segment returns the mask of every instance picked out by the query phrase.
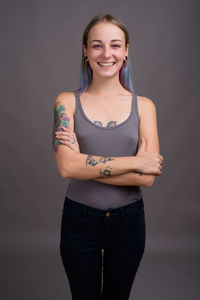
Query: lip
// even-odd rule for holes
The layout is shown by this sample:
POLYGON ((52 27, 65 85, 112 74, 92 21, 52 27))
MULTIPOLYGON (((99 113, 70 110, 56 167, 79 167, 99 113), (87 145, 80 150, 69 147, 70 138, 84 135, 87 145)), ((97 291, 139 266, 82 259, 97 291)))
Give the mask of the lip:
POLYGON ((102 69, 110 69, 117 63, 115 62, 100 62, 103 63, 112 63, 112 65, 106 66, 100 65, 99 62, 97 62, 98 66, 102 69))
POLYGON ((111 63, 115 64, 117 62, 97 62, 98 64, 101 63, 111 63))

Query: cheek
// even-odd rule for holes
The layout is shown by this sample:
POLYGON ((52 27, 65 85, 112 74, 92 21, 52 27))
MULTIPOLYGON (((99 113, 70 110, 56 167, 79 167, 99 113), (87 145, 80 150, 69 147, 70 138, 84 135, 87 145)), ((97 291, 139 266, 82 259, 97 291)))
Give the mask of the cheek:
POLYGON ((97 52, 91 51, 89 54, 90 59, 95 60, 99 57, 100 53, 101 52, 97 52))
POLYGON ((123 60, 123 59, 125 56, 125 54, 123 50, 119 51, 118 51, 113 54, 113 56, 114 56, 119 60, 123 60))

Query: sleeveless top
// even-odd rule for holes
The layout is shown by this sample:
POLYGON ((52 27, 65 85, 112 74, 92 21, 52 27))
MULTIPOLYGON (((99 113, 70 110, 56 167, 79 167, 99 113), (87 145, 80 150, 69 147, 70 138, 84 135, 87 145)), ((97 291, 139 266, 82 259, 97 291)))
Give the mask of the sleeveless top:
MULTIPOLYGON (((95 124, 90 120, 88 119, 83 110, 80 98, 80 92, 78 90, 73 91, 76 99, 76 106, 74 116, 74 128, 79 144, 80 152, 85 154, 109 157, 135 156, 138 148, 138 131, 139 125, 137 97, 136 93, 132 93, 132 106, 131 111, 127 119, 121 123, 113 127, 102 127, 95 124)), ((143 196, 140 186, 123 186, 107 184, 93 180, 80 180, 71 178, 66 193, 66 197, 86 205, 100 209, 117 208, 131 203, 135 201, 140 200, 143 196)))

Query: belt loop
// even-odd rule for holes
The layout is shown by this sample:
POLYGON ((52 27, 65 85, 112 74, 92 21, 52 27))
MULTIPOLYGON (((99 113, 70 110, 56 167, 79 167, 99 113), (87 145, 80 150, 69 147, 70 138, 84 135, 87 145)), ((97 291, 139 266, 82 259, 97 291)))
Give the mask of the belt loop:
POLYGON ((87 212, 87 207, 85 205, 82 210, 82 215, 85 216, 86 216, 87 212))

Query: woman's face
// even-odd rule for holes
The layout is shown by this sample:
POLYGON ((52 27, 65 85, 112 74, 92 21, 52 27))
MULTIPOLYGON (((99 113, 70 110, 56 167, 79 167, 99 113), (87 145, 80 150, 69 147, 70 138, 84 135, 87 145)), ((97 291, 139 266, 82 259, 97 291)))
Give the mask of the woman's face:
POLYGON ((128 51, 129 45, 125 46, 125 36, 123 31, 117 26, 111 23, 101 23, 92 27, 89 32, 87 44, 88 44, 87 48, 83 45, 84 54, 88 57, 89 62, 94 74, 98 74, 99 76, 110 77, 118 73, 121 67, 126 56, 128 56, 128 51))

